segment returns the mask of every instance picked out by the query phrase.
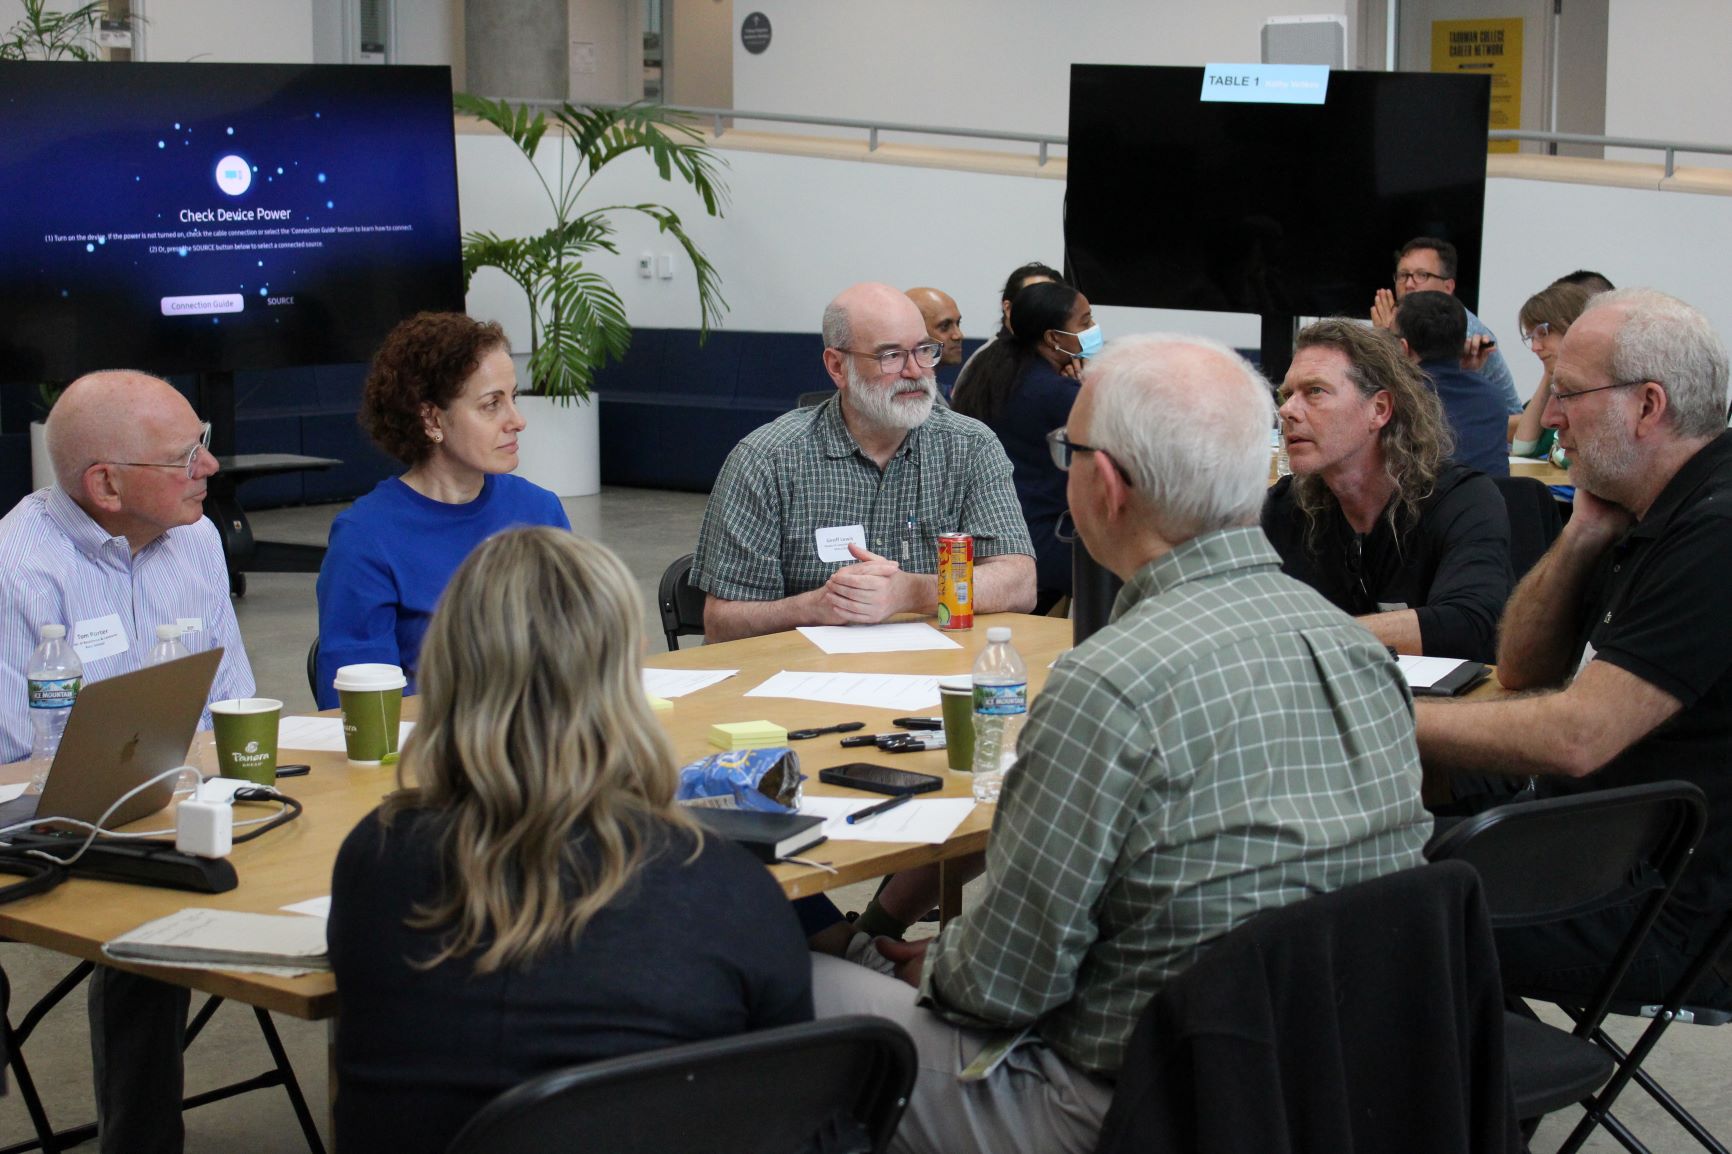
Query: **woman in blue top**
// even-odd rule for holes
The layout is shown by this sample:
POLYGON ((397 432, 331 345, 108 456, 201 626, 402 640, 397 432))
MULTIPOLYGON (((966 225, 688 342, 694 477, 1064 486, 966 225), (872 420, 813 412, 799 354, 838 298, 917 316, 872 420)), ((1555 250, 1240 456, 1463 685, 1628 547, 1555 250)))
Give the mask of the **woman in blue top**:
POLYGON ((979 352, 967 377, 961 380, 951 402, 956 411, 983 421, 997 434, 1013 466, 1013 480, 1037 555, 1037 614, 1046 612, 1072 588, 1072 544, 1057 537, 1058 521, 1067 508, 1066 475, 1053 463, 1046 434, 1065 425, 1079 387, 1072 364, 1098 352, 1102 341, 1087 298, 1070 286, 1045 282, 1030 284, 1019 291, 1010 305, 1009 332, 979 352))
POLYGON ((518 465, 518 438, 526 424, 515 405, 515 375, 503 329, 456 313, 422 313, 396 326, 376 354, 365 386, 359 420, 376 444, 409 467, 401 476, 383 481, 335 519, 317 583, 320 628, 316 698, 321 709, 338 705, 333 683, 336 669, 355 662, 402 665, 413 693, 421 641, 434 608, 453 572, 479 542, 516 524, 570 527, 557 495, 509 475, 518 465))

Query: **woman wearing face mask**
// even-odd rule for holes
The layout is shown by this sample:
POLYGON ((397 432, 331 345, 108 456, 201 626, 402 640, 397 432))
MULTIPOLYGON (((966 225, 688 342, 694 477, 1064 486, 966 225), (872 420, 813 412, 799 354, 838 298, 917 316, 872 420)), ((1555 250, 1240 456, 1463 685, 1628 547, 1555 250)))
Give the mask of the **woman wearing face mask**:
POLYGON ((516 406, 515 374, 502 328, 455 313, 421 313, 395 326, 376 354, 364 388, 359 421, 379 447, 408 466, 402 475, 381 482, 335 519, 316 586, 320 627, 316 701, 322 709, 338 705, 333 683, 336 670, 347 664, 382 663, 403 666, 413 691, 421 641, 439 597, 454 571, 477 544, 501 530, 517 525, 546 525, 569 530, 569 522, 557 495, 510 474, 518 467, 518 440, 526 425, 516 406))
MULTIPOLYGON (((1558 282, 1530 297, 1520 310, 1518 321, 1522 338, 1543 364, 1542 379, 1516 421, 1511 434, 1510 453, 1515 456, 1542 458, 1553 455, 1555 432, 1541 424, 1551 382, 1556 356, 1564 334, 1585 309, 1592 295, 1587 288, 1568 282, 1558 282)), ((1561 460, 1553 462, 1564 468, 1561 460)))
POLYGON ((1087 298, 1069 285, 1036 282, 1020 290, 1011 304, 1009 332, 978 354, 973 371, 960 383, 951 403, 956 411, 983 421, 998 435, 1013 465, 1013 479, 1036 551, 1038 592, 1036 613, 1045 613, 1072 588, 1072 546, 1057 537, 1058 522, 1067 507, 1065 474, 1054 465, 1046 439, 1048 432, 1066 424, 1079 384, 1065 369, 1098 352, 1102 341, 1087 298))

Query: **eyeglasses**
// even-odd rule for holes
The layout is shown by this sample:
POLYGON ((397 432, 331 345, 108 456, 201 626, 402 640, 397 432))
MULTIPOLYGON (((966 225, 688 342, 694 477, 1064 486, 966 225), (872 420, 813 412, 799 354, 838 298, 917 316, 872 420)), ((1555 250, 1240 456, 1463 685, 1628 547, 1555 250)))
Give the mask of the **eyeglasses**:
POLYGON ((1568 401, 1587 394, 1613 389, 1617 389, 1647 383, 1647 380, 1631 380, 1607 385, 1565 392, 1561 392, 1553 385, 1547 387, 1551 398, 1561 405, 1568 401))
POLYGON ((107 464, 140 467, 179 468, 184 470, 189 480, 194 478, 200 450, 208 451, 212 433, 212 425, 208 421, 202 423, 199 441, 189 450, 184 460, 163 462, 108 461, 107 464))
POLYGON ((910 349, 895 348, 878 351, 867 351, 843 349, 837 350, 852 355, 874 358, 877 362, 881 372, 886 375, 897 374, 904 370, 908 357, 912 356, 918 368, 927 369, 935 367, 941 358, 944 347, 940 342, 923 342, 910 349))
MULTIPOLYGON (((1071 467, 1074 454, 1079 452, 1098 453, 1112 459, 1106 450, 1072 441, 1068 437, 1067 427, 1060 427, 1049 432, 1046 438, 1054 464, 1061 470, 1068 471, 1071 467)), ((1127 487, 1132 487, 1132 480, 1121 466, 1119 472, 1127 487)))
POLYGON ((1427 283, 1434 280, 1439 281, 1448 280, 1445 276, 1425 270, 1397 270, 1394 276, 1394 282, 1398 285, 1410 282, 1417 285, 1427 283))
POLYGON ((1548 335, 1551 329, 1549 322, 1540 322, 1531 329, 1522 331, 1520 335, 1522 342, 1531 346, 1532 344, 1548 335))

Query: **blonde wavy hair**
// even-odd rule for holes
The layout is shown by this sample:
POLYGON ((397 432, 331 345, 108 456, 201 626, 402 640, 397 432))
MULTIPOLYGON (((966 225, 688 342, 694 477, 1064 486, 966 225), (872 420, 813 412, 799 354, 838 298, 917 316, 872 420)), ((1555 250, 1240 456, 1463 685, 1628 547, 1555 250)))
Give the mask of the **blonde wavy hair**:
POLYGON ((384 800, 382 817, 418 809, 439 823, 443 891, 436 901, 416 907, 407 923, 416 929, 445 930, 438 952, 424 967, 473 954, 477 974, 531 962, 562 942, 575 941, 589 921, 625 888, 670 823, 697 832, 674 803, 677 776, 672 746, 650 709, 641 681, 642 603, 631 574, 609 549, 561 530, 538 526, 502 533, 481 544, 461 565, 440 599, 420 652, 420 719, 402 751, 397 791, 384 800))
MULTIPOLYGON (((1386 514, 1392 529, 1400 529, 1400 521, 1417 522, 1420 504, 1433 493, 1441 468, 1454 449, 1453 436, 1439 399, 1422 371, 1406 357, 1398 339, 1388 332, 1345 318, 1324 318, 1299 331, 1294 351, 1317 347, 1334 349, 1346 356, 1348 378, 1365 399, 1387 390, 1391 398, 1391 417, 1379 432, 1386 473, 1394 483, 1396 495, 1386 514)), ((1325 515, 1340 504, 1319 475, 1294 476, 1294 492, 1299 506, 1308 519, 1307 538, 1314 546, 1325 515)))

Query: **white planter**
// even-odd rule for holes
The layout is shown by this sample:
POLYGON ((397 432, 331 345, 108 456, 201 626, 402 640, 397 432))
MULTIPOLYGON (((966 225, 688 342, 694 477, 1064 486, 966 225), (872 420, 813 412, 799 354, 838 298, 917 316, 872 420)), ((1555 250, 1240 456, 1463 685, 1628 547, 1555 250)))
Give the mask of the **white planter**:
MULTIPOLYGON (((519 439, 519 465, 515 474, 563 497, 593 496, 600 491, 598 395, 592 393, 587 401, 574 400, 561 404, 545 397, 520 394, 516 403, 527 424, 519 439)), ((527 389, 527 354, 512 354, 520 390, 527 389)))
POLYGON ((32 421, 29 428, 32 472, 32 489, 40 489, 51 486, 55 483, 53 468, 46 446, 45 423, 40 421, 32 421))

